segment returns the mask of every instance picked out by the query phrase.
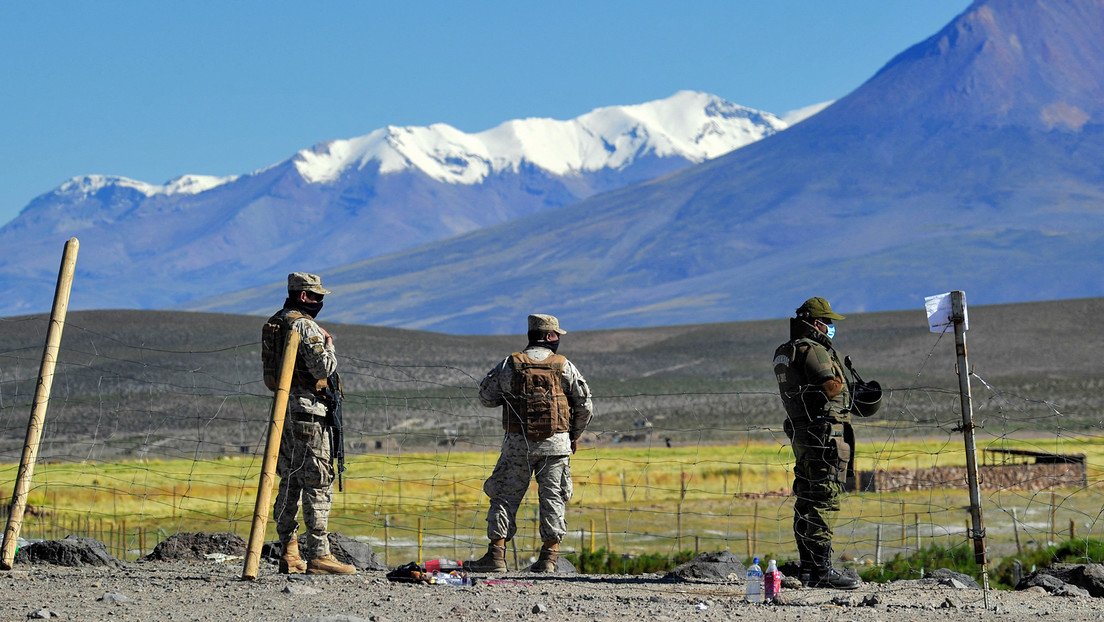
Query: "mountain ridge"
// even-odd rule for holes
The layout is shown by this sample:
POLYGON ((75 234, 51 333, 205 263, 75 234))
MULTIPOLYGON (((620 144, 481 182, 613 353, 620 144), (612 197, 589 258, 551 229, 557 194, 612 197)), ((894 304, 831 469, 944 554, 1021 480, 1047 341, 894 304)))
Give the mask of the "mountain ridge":
POLYGON ((669 98, 627 107, 604 107, 566 122, 546 119, 508 121, 484 133, 469 135, 440 124, 429 128, 384 129, 353 139, 323 143, 251 174, 229 177, 185 175, 160 185, 119 177, 91 175, 73 179, 32 201, 17 218, 0 229, 0 243, 25 250, 0 257, 0 274, 28 285, 0 304, 3 315, 48 309, 56 270, 56 248, 70 235, 82 238, 81 275, 73 295, 74 308, 132 307, 139 308, 176 307, 215 291, 231 291, 268 281, 273 273, 322 269, 429 243, 549 209, 561 208, 593 194, 658 177, 781 130, 787 124, 769 113, 755 111, 702 92, 682 91, 669 98), (558 133, 559 141, 540 133, 550 126, 558 133))
MULTIPOLYGON (((1104 53, 1096 33, 1104 30, 1104 3, 1088 1, 1040 4, 1023 0, 980 0, 934 36, 903 52, 859 88, 803 123, 728 154, 654 180, 590 197, 572 206, 474 232, 437 244, 328 270, 334 291, 349 291, 344 320, 452 332, 502 332, 513 318, 539 307, 585 329, 753 319, 781 315, 815 293, 852 309, 876 311, 916 306, 927 295, 960 288, 984 303, 1099 296, 1104 289, 1104 173, 1096 163, 1104 160, 1104 104, 1091 104, 1104 80, 1104 53), (1048 124, 1056 101, 1089 115, 1081 124, 1048 124), (1013 76, 1011 88, 945 88, 984 83, 999 75, 1013 76), (1014 40, 1020 48, 1012 67, 1002 52, 1014 40), (1038 80, 1046 63, 1075 59, 1038 80), (1023 96, 1010 105, 1009 93, 1023 96)), ((276 284, 206 300, 197 309, 258 312, 280 287, 276 284)))

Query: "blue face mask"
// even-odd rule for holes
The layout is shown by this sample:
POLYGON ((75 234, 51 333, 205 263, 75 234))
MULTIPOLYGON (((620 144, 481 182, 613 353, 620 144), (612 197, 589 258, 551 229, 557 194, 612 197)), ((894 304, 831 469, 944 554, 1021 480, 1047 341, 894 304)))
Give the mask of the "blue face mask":
POLYGON ((836 331, 836 326, 833 324, 828 324, 827 327, 826 335, 830 340, 835 338, 836 331))

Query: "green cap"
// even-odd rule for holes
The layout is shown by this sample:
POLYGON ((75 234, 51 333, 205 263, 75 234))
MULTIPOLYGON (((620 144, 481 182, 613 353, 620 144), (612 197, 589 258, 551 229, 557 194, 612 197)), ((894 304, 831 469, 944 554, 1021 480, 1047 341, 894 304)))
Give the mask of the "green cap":
POLYGON ((812 297, 805 301, 796 311, 797 318, 826 318, 834 320, 840 320, 845 319, 845 316, 833 312, 830 304, 824 297, 812 297))

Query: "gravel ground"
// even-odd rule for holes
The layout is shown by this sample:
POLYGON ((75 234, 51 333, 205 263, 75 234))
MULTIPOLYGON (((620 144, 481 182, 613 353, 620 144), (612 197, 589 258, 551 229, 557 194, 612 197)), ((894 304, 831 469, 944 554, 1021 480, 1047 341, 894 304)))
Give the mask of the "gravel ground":
POLYGON ((1031 620, 1042 617, 1064 620, 1097 620, 1104 617, 1104 604, 1090 597, 1050 596, 1040 588, 1017 592, 990 591, 987 610, 982 590, 953 588, 914 581, 864 585, 857 591, 799 589, 784 591, 785 605, 755 605, 742 602, 743 583, 663 582, 659 576, 537 575, 521 573, 480 577, 485 580, 472 587, 391 583, 379 571, 339 577, 278 575, 274 565, 264 564, 256 581, 241 581, 242 563, 237 560, 228 562, 136 562, 116 568, 17 564, 12 571, 0 572, 0 621, 38 619, 95 621, 138 620, 191 620, 244 622, 249 620, 340 621, 510 620, 525 619, 612 621, 625 619, 722 621, 731 619, 896 621, 930 619, 967 620, 1031 620))

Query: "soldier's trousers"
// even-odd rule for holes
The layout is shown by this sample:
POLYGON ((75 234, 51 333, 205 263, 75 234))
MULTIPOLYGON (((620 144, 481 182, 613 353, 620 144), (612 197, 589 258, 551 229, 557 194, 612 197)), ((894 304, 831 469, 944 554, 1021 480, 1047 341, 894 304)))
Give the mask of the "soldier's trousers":
POLYGON ((829 513, 840 511, 841 482, 846 478, 846 468, 851 449, 843 442, 841 426, 825 423, 804 428, 786 430, 793 433, 791 438, 795 461, 793 490, 795 498, 793 529, 803 569, 826 568, 831 566, 833 532, 829 513))
POLYGON ((544 456, 504 452, 499 458, 492 474, 482 488, 491 500, 487 518, 487 535, 490 540, 502 539, 511 540, 517 532, 516 514, 532 478, 536 479, 538 487, 540 525, 539 530, 542 542, 561 542, 567 530, 565 517, 566 505, 572 495, 573 489, 568 455, 544 456))
POLYGON ((330 429, 321 422, 326 413, 324 405, 311 403, 313 396, 298 398, 292 395, 289 406, 289 413, 285 422, 276 469, 280 480, 273 512, 276 528, 282 542, 286 542, 298 529, 297 515, 301 502, 303 511, 303 521, 307 529, 302 554, 309 560, 330 554, 327 531, 329 515, 332 507, 332 486, 334 479, 334 470, 331 462, 330 429))

